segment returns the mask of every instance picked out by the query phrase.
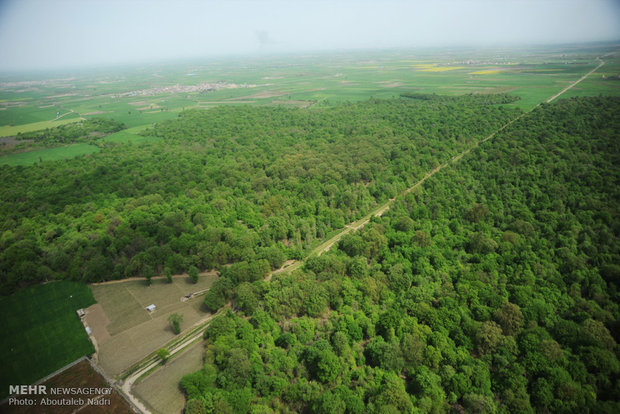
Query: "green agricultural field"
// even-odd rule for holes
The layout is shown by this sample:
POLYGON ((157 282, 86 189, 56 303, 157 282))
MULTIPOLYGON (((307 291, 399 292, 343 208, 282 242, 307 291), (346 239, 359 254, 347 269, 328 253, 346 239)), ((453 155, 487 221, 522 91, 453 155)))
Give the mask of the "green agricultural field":
POLYGON ((93 145, 85 143, 80 143, 71 145, 30 151, 7 155, 0 157, 0 165, 8 165, 12 166, 23 165, 21 166, 31 165, 43 161, 54 161, 73 158, 79 156, 97 152, 101 149, 93 145))
POLYGON ((92 305, 95 301, 88 286, 72 282, 61 281, 39 285, 21 290, 10 296, 0 298, 0 315, 3 332, 0 341, 0 364, 2 368, 0 376, 0 398, 7 397, 9 384, 30 384, 40 379, 82 356, 93 353, 94 349, 75 311, 92 305))
MULTIPOLYGON (((0 136, 10 136, 16 133, 41 129, 83 118, 104 117, 125 123, 129 128, 140 127, 176 118, 181 111, 192 108, 207 108, 219 105, 282 105, 304 107, 316 105, 331 105, 346 101, 354 102, 371 98, 389 98, 412 92, 447 95, 508 93, 520 96, 520 100, 510 105, 527 111, 553 95, 597 65, 598 53, 588 50, 563 50, 561 55, 557 49, 514 50, 442 50, 375 52, 258 57, 247 60, 231 59, 144 67, 127 68, 121 72, 112 70, 93 76, 74 77, 70 82, 64 79, 48 80, 35 92, 17 86, 0 89, 0 136), (190 89, 204 84, 221 85, 206 91, 190 89), (58 121, 51 121, 58 111, 66 115, 58 121)), ((613 76, 618 74, 616 56, 605 56, 607 65, 601 69, 607 81, 589 79, 565 96, 578 96, 620 93, 613 76)), ((142 142, 138 137, 120 134, 107 140, 118 142, 142 142)))
MULTIPOLYGON (((18 94, 19 98, 7 99, 3 103, 4 110, 0 111, 0 126, 22 125, 49 121, 50 122, 56 118, 58 112, 64 114, 69 111, 52 104, 42 103, 39 96, 34 99, 26 99, 25 93, 19 92, 18 94)), ((77 116, 77 114, 64 115, 61 120, 77 116)))
POLYGON ((564 98, 573 97, 600 95, 609 96, 620 96, 620 58, 612 59, 608 58, 604 59, 607 63, 594 73, 575 87, 568 91, 563 96, 564 98))
POLYGON ((48 128, 53 128, 65 124, 79 121, 83 119, 74 114, 65 116, 61 119, 48 121, 43 121, 19 125, 14 126, 8 125, 0 127, 0 137, 13 136, 19 133, 23 133, 28 132, 42 130, 48 128))

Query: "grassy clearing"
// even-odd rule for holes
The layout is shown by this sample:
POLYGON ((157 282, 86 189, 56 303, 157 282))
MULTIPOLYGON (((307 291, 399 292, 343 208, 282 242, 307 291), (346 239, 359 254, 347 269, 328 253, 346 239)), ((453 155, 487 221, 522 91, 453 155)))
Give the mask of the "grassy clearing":
POLYGON ((93 353, 94 349, 76 313, 77 309, 87 307, 95 303, 92 293, 87 285, 63 281, 45 284, 23 289, 8 297, 0 297, 0 315, 3 332, 0 341, 0 364, 2 368, 0 376, 0 398, 7 396, 9 384, 30 384, 84 355, 93 353))
POLYGON ((7 125, 0 127, 0 137, 13 136, 21 132, 21 133, 34 131, 41 130, 48 128, 53 128, 65 124, 79 121, 84 119, 75 115, 72 118, 68 115, 58 120, 36 122, 20 125, 11 126, 7 125))
POLYGON ((216 275, 200 275, 198 284, 192 284, 187 277, 175 277, 172 284, 162 279, 154 280, 151 286, 147 286, 144 280, 132 280, 91 286, 95 298, 102 307, 110 322, 104 327, 92 326, 95 336, 99 337, 97 329, 105 329, 109 335, 99 345, 99 358, 101 365, 107 374, 113 376, 122 372, 147 354, 158 349, 176 336, 172 331, 167 319, 170 314, 175 312, 183 315, 182 330, 184 331, 207 315, 202 305, 202 295, 185 302, 180 300, 186 294, 206 289, 217 279, 216 275), (158 306, 155 312, 149 314, 144 308, 150 304, 158 306))
POLYGON ((181 413, 185 403, 185 397, 183 392, 179 389, 178 385, 182 377, 193 372, 203 364, 203 358, 204 346, 202 341, 198 341, 192 345, 179 356, 174 358, 149 376, 144 380, 134 386, 135 394, 144 401, 148 402, 149 407, 153 413, 181 413))
POLYGON ((43 161, 54 161, 72 158, 79 156, 98 152, 100 149, 96 146, 85 143, 79 143, 66 146, 52 148, 48 148, 7 155, 0 157, 0 165, 6 165, 15 166, 20 165, 25 166, 34 164, 43 161))

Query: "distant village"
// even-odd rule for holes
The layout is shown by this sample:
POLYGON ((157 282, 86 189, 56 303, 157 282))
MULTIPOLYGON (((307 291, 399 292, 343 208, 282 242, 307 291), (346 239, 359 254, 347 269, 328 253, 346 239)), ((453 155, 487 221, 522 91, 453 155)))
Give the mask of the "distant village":
POLYGON ((175 85, 152 88, 127 92, 111 95, 113 97, 117 98, 131 96, 153 96, 168 93, 183 93, 196 92, 203 93, 212 92, 221 89, 254 88, 258 85, 246 84, 239 84, 223 82, 217 82, 215 83, 202 83, 195 85, 181 85, 177 84, 175 85))

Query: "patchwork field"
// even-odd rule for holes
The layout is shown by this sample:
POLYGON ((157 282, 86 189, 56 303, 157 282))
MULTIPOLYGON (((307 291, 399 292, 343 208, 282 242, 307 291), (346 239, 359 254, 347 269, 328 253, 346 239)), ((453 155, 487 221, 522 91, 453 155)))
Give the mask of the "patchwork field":
POLYGON ((0 342, 0 372, 0 399, 7 396, 9 384, 30 384, 81 357, 93 353, 94 349, 76 313, 77 309, 88 307, 95 302, 87 285, 63 281, 44 284, 20 290, 11 296, 0 298, 0 319, 3 332, 0 342))
MULTIPOLYGON (((391 98, 407 92, 434 93, 448 95, 502 93, 506 92, 521 97, 519 101, 507 105, 528 110, 561 90, 597 65, 597 57, 604 56, 606 63, 598 76, 592 77, 565 96, 577 96, 605 94, 619 95, 620 58, 603 47, 577 49, 557 48, 485 50, 449 49, 408 51, 311 54, 285 57, 256 57, 251 60, 219 59, 174 65, 153 65, 106 72, 94 77, 79 77, 52 79, 37 82, 30 79, 17 80, 19 75, 11 76, 11 82, 0 82, 0 137, 95 117, 111 118, 125 124, 130 129, 105 137, 104 141, 121 145, 129 143, 138 145, 149 142, 151 138, 139 136, 138 132, 152 124, 175 118, 186 108, 209 108, 216 105, 280 105, 306 107, 377 98, 391 98), (63 114, 62 119, 54 120, 59 112, 63 114)), ((94 146, 62 146, 52 151, 41 150, 0 156, 0 164, 17 165, 30 165, 43 160, 55 160, 75 157, 98 151, 94 146)))
MULTIPOLYGON (((73 397, 64 395, 29 396, 34 398, 35 402, 33 406, 22 406, 5 404, 0 407, 0 412, 14 414, 39 412, 49 414, 68 414, 77 412, 84 413, 107 413, 130 414, 134 412, 126 401, 115 389, 110 394, 96 393, 85 395, 79 395, 84 401, 84 405, 80 406, 67 404, 42 406, 40 402, 43 397, 53 400, 60 400, 73 397), (99 402, 105 402, 105 405, 98 406, 86 403, 90 399, 99 402)), ((42 383, 47 389, 64 387, 79 388, 94 388, 105 389, 110 387, 105 378, 94 369, 87 360, 83 360, 42 383)))
POLYGON ((184 300, 185 295, 207 289, 218 278, 216 274, 210 273, 201 275, 197 284, 193 284, 187 277, 174 277, 172 285, 161 278, 156 280, 148 287, 143 280, 132 280, 101 284, 91 286, 97 304, 87 309, 86 322, 91 328, 97 342, 99 363, 108 375, 116 376, 146 355, 156 350, 175 337, 167 317, 174 312, 183 315, 182 330, 188 329, 207 315, 202 303, 202 295, 189 300, 184 300), (145 308, 151 304, 156 304, 156 310, 150 314, 145 308))

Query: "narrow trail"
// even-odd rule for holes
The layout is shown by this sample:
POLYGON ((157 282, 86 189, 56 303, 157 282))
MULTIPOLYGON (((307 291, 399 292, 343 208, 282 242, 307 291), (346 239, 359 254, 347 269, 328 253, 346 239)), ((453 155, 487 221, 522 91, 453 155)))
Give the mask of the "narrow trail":
MULTIPOLYGON (((323 253, 329 251, 342 237, 351 232, 362 228, 374 217, 378 217, 388 211, 397 198, 393 198, 376 208, 359 220, 346 225, 344 229, 312 250, 304 259, 296 261, 288 261, 281 268, 271 272, 264 280, 269 282, 273 275, 290 272, 300 268, 307 259, 313 256, 319 256, 323 253)), ((158 357, 148 356, 141 361, 131 367, 128 371, 137 366, 141 366, 127 377, 122 384, 121 391, 145 414, 151 414, 141 401, 134 396, 131 391, 133 384, 144 375, 157 368, 161 363, 158 357)), ((402 192, 399 197, 407 195, 443 169, 458 161, 481 144, 491 139, 497 134, 538 107, 539 104, 528 111, 511 120, 484 138, 475 142, 472 146, 430 171, 422 178, 413 185, 402 192)), ((179 342, 178 338, 173 340, 174 344, 169 347, 170 343, 163 347, 169 350, 171 357, 179 352, 203 336, 203 327, 207 326, 211 319, 218 315, 225 309, 231 309, 231 302, 229 302, 215 314, 210 315, 198 321, 179 342)), ((578 84, 605 64, 598 56, 599 65, 565 88, 544 102, 549 103, 578 84)))
POLYGON ((70 111, 65 113, 61 115, 56 117, 53 121, 58 120, 64 117, 65 116, 75 112, 74 110, 70 110, 70 111))
MULTIPOLYGON (((123 393, 136 407, 140 409, 143 414, 151 414, 150 410, 145 406, 141 400, 135 397, 131 391, 134 383, 146 374, 162 365, 161 359, 156 354, 145 358, 128 369, 130 370, 139 365, 139 367, 123 380, 122 384, 119 388, 123 393)), ((197 322, 191 327, 184 337, 173 339, 174 345, 167 344, 164 348, 168 349, 171 358, 185 349, 195 342, 203 337, 204 329, 212 319, 219 315, 225 310, 230 308, 230 304, 228 304, 214 314, 211 314, 197 322)))
POLYGON ((597 70, 605 64, 606 63, 599 58, 601 57, 597 57, 597 60, 600 61, 599 65, 595 68, 581 77, 581 78, 571 84, 562 90, 557 94, 553 96, 546 101, 546 103, 550 103, 551 102, 558 97, 585 79, 591 74, 597 70))

